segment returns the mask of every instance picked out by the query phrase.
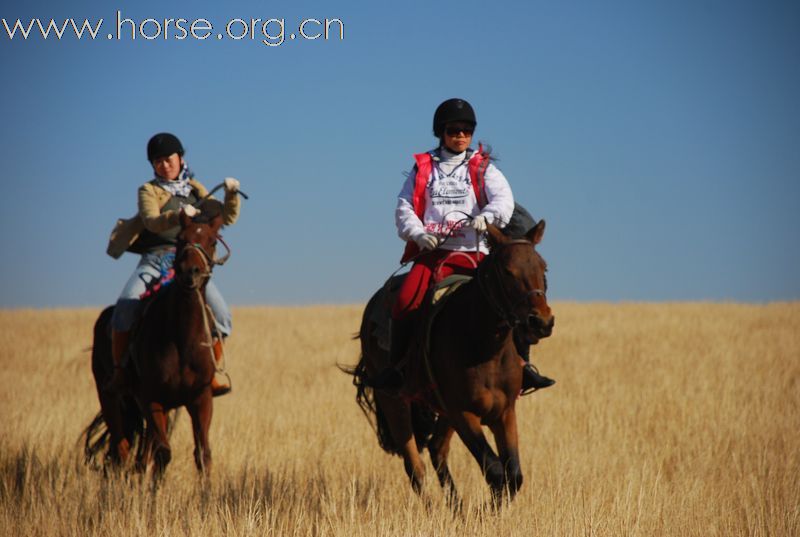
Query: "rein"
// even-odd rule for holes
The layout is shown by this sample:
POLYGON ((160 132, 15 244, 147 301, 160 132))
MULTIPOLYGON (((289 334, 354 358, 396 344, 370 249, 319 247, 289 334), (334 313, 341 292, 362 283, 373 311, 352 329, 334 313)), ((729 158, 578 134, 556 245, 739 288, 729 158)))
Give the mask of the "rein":
POLYGON ((222 243, 226 250, 226 254, 221 258, 213 258, 200 243, 186 243, 181 253, 187 248, 193 249, 201 253, 201 259, 203 260, 204 268, 202 275, 205 278, 210 278, 214 265, 222 265, 231 257, 231 249, 223 239, 221 235, 217 235, 215 239, 222 243))
MULTIPOLYGON (((415 262, 420 257, 431 252, 427 250, 422 250, 405 262, 401 263, 399 267, 392 272, 385 281, 383 287, 384 293, 388 293, 388 289, 392 279, 399 272, 408 265, 415 262)), ((445 237, 439 241, 437 248, 439 248, 451 238, 456 230, 456 228, 454 227, 450 229, 445 237)), ((456 223, 462 223, 470 220, 473 218, 462 211, 452 211, 454 212, 458 212, 467 216, 467 217, 460 220, 456 223)), ((480 239, 477 237, 476 246, 476 251, 477 251, 480 239)))
MULTIPOLYGON (((193 204, 192 205, 199 209, 203 202, 211 198, 213 194, 225 186, 224 182, 217 185, 208 192, 208 194, 193 204)), ((247 200, 250 197, 240 190, 237 190, 237 193, 247 200)))
POLYGON ((216 238, 225 248, 226 254, 221 258, 214 259, 205 249, 200 243, 187 243, 187 245, 201 252, 205 261, 207 266, 220 265, 224 265, 231 255, 231 249, 223 239, 221 235, 217 235, 216 238))
MULTIPOLYGON (((523 301, 528 301, 532 297, 540 296, 544 297, 546 292, 542 289, 534 289, 525 293, 514 302, 502 285, 502 276, 494 255, 489 255, 478 267, 476 274, 479 290, 495 313, 501 318, 506 326, 512 328, 525 323, 514 311, 523 301), (494 294, 490 288, 490 279, 494 275, 495 288, 499 297, 494 294), (488 269, 492 272, 487 273, 488 269)), ((530 241, 523 239, 514 239, 502 246, 521 244, 533 246, 530 241)))
POLYGON ((195 288, 197 299, 202 306, 204 332, 206 337, 206 341, 199 343, 203 346, 208 348, 212 364, 216 372, 223 374, 227 377, 228 382, 230 382, 230 377, 225 370, 225 360, 226 354, 224 349, 223 338, 219 336, 219 341, 222 348, 222 358, 218 364, 215 358, 214 351, 213 337, 212 333, 213 313, 210 308, 199 288, 195 288))
MULTIPOLYGON (((189 287, 194 291, 197 301, 201 305, 202 317, 205 339, 200 345, 209 349, 209 356, 215 371, 225 375, 230 383, 230 377, 225 370, 225 360, 226 354, 224 348, 223 339, 220 335, 219 340, 222 350, 222 358, 218 364, 214 354, 214 342, 212 325, 214 317, 210 307, 205 298, 200 286, 194 286, 189 287)), ((215 238, 223 244, 227 252, 221 259, 214 259, 200 243, 186 243, 186 247, 199 251, 204 265, 204 269, 202 275, 205 280, 209 279, 214 265, 222 265, 227 261, 231 254, 231 250, 219 234, 215 238)))

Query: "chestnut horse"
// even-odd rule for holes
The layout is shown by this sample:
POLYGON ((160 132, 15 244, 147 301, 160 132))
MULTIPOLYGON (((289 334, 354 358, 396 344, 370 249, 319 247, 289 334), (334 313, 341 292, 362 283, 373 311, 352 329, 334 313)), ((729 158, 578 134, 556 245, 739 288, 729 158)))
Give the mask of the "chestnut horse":
POLYGON ((360 330, 361 358, 357 366, 349 371, 357 388, 357 401, 369 419, 374 419, 380 445, 385 451, 403 456, 406 472, 415 491, 421 491, 425 471, 420 452, 427 446, 441 486, 446 488, 449 500, 459 503, 457 492, 447 464, 450 440, 455 431, 477 461, 496 501, 500 500, 505 490, 512 499, 523 482, 519 459, 515 404, 521 390, 522 362, 513 342, 512 330, 524 330, 531 342, 551 335, 554 319, 546 299, 545 262, 535 249, 543 235, 545 224, 543 219, 521 240, 507 239, 494 225, 487 228, 491 252, 479 265, 473 279, 456 289, 432 320, 419 322, 405 359, 405 385, 398 395, 370 388, 368 380, 389 363, 388 352, 379 346, 376 336, 376 309, 386 310, 378 313, 387 316, 391 306, 387 286, 373 295, 365 309, 360 330), (499 453, 495 453, 484 435, 483 424, 492 431, 499 453))
POLYGON ((174 265, 175 281, 143 304, 143 315, 132 333, 127 375, 130 381, 130 390, 125 393, 111 393, 106 387, 113 371, 108 323, 114 306, 105 309, 95 323, 92 368, 102 410, 85 432, 87 462, 108 445, 107 459, 113 464, 124 465, 132 448, 144 432, 144 440, 137 451, 137 466, 141 471, 154 464, 154 478, 161 477, 172 456, 168 438, 168 411, 184 406, 191 417, 195 443, 194 455, 197 468, 205 475, 209 475, 212 461, 208 433, 212 415, 212 394, 210 385, 215 371, 211 327, 213 316, 205 301, 205 288, 215 264, 222 264, 228 258, 215 259, 215 250, 222 219, 219 213, 209 220, 199 217, 193 220, 181 212, 180 217, 181 232, 178 237, 174 265))

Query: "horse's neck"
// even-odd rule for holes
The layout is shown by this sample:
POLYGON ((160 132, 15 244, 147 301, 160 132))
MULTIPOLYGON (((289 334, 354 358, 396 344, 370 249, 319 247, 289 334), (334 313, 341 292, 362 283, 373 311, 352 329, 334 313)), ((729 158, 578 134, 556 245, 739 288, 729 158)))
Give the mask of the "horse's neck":
POLYGON ((185 340, 196 340, 198 337, 205 338, 204 334, 211 328, 207 325, 211 320, 207 311, 204 298, 205 294, 205 287, 198 290, 189 290, 180 288, 176 288, 173 297, 179 337, 185 340))
POLYGON ((493 348, 495 347, 499 348, 505 344, 511 333, 511 328, 508 324, 505 319, 500 316, 481 290, 477 281, 474 278, 470 283, 471 290, 470 311, 470 331, 478 341, 493 348))

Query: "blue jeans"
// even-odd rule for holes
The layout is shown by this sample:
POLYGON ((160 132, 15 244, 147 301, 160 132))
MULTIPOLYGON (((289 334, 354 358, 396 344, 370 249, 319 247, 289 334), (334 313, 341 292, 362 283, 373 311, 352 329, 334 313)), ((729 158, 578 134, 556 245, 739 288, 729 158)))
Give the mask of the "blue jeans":
MULTIPOLYGON (((143 254, 136 268, 121 292, 115 307, 111 322, 113 329, 117 331, 129 331, 136 319, 140 297, 145 291, 148 284, 161 278, 172 266, 174 259, 174 249, 160 249, 143 254)), ((216 332, 227 338, 231 334, 232 322, 232 317, 228 306, 213 282, 209 280, 206 286, 205 297, 215 319, 216 332)))

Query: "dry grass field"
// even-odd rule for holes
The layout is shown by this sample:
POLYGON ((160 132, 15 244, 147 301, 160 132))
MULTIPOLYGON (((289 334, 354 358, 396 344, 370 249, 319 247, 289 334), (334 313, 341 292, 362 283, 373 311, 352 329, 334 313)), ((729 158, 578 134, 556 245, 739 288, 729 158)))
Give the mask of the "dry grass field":
POLYGON ((399 458, 384 454, 354 400, 355 389, 335 365, 355 363, 358 343, 349 338, 359 327, 360 306, 234 308, 235 333, 228 347, 235 393, 217 400, 211 431, 214 467, 210 485, 198 480, 194 467, 189 416, 181 412, 172 440, 173 457, 162 486, 155 493, 137 478, 108 477, 83 465, 79 435, 99 409, 88 362, 92 323, 100 310, 0 311, 0 427, 0 527, 3 535, 279 535, 402 536, 659 535, 800 535, 800 302, 762 305, 719 304, 555 304, 555 335, 534 348, 535 362, 559 384, 518 402, 525 483, 515 501, 497 513, 487 508, 489 495, 478 468, 458 439, 453 442, 451 469, 466 503, 460 515, 450 513, 431 471, 422 500, 411 492, 399 458))

